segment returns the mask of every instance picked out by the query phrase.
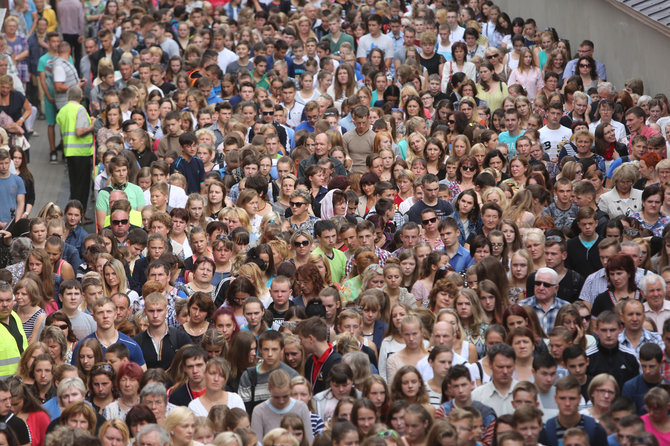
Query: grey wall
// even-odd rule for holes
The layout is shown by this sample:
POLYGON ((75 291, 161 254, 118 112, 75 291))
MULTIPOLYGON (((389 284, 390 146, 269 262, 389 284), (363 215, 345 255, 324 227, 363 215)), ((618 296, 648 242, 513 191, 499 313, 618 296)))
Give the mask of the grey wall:
POLYGON ((651 95, 662 92, 670 95, 670 32, 663 33, 634 17, 616 8, 608 0, 496 0, 495 3, 512 18, 519 16, 525 18, 535 18, 539 32, 550 26, 555 28, 560 36, 570 39, 572 52, 576 54, 577 46, 584 39, 592 40, 595 44, 595 58, 606 64, 608 81, 613 82, 617 89, 623 88, 625 81, 636 76, 644 79, 645 93, 651 95))

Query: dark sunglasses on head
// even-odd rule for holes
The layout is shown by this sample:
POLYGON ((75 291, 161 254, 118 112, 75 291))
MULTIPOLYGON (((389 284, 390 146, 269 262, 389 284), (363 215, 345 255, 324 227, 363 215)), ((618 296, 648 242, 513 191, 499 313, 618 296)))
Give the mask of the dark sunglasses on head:
POLYGON ((468 165, 464 165, 460 167, 464 170, 471 171, 475 171, 476 169, 476 167, 474 166, 468 165))
POLYGON ((296 247, 305 247, 309 245, 311 243, 307 240, 303 240, 305 241, 294 241, 293 244, 296 247))
POLYGON ((427 225, 425 224, 434 223, 437 221, 437 217, 433 217, 428 219, 422 220, 422 224, 427 225))
POLYGON ((112 225, 123 225, 128 224, 129 220, 127 219, 124 219, 120 220, 113 220, 111 221, 112 225))

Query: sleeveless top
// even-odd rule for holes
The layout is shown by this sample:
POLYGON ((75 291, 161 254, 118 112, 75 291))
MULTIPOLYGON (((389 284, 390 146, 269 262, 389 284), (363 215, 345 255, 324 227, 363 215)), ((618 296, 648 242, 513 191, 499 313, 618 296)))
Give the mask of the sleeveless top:
POLYGON ((34 329, 35 321, 36 323, 37 318, 43 314, 45 314, 44 310, 40 308, 40 309, 35 312, 27 321, 22 323, 26 338, 30 338, 31 335, 34 329))
POLYGON ((60 259, 58 263, 58 268, 57 266, 56 274, 61 275, 63 264, 64 266, 65 260, 61 259, 60 259))

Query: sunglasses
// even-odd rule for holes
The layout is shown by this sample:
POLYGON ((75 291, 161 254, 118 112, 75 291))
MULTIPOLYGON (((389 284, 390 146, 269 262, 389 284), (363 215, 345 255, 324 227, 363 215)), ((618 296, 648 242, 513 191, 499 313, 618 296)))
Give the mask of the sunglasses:
POLYGON ((438 219, 437 217, 433 217, 428 219, 422 220, 422 224, 424 225, 432 223, 435 223, 438 219))
POLYGON ((297 241, 293 242, 293 245, 296 247, 305 247, 309 245, 311 243, 307 240, 303 241, 297 241))
POLYGON ((582 317, 585 321, 590 322, 592 317, 592 315, 588 314, 590 315, 582 316, 582 317))
POLYGON ((536 279, 535 284, 535 286, 539 287, 550 288, 555 286, 555 284, 550 283, 542 281, 537 281, 536 279))
POLYGON ((304 202, 291 202, 289 203, 291 207, 300 207, 307 204, 304 202))
POLYGON ((461 169, 468 171, 475 171, 477 167, 469 165, 465 165, 460 167, 463 168, 461 169))
POLYGON ((455 124, 455 120, 448 120, 448 124, 455 124))
POLYGON ((589 68, 591 67, 590 64, 579 64, 579 67, 589 68))
POLYGON ((70 327, 66 324, 59 325, 57 324, 52 324, 52 325, 61 329, 62 330, 70 329, 68 328, 70 327))
POLYGON ((270 116, 274 115, 274 111, 264 111, 261 113, 265 116, 270 116))
POLYGON ((128 224, 129 220, 127 219, 124 219, 120 220, 113 220, 111 221, 112 225, 123 225, 128 224))
POLYGON ((498 56, 497 54, 490 54, 492 55, 488 55, 487 54, 486 59, 490 59, 489 60, 494 58, 498 56))

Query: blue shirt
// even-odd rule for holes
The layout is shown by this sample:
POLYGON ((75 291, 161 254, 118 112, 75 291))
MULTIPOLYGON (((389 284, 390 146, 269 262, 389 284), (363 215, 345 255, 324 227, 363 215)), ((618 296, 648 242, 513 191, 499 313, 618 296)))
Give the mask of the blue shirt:
MULTIPOLYGON (((138 344, 132 339, 126 335, 118 331, 118 338, 116 342, 122 343, 128 347, 130 361, 134 362, 141 366, 145 365, 145 362, 142 351, 138 344)), ((87 336, 75 346, 72 357, 71 364, 76 366, 76 359, 78 356, 78 351, 82 341, 86 339, 93 338, 97 340, 96 331, 87 336)), ((106 348, 103 344, 102 348, 104 357, 106 348)))
POLYGON ((540 321, 542 327, 545 333, 550 333, 553 329, 557 313, 562 306, 569 304, 567 301, 554 297, 554 301, 550 307, 545 311, 539 304, 536 297, 532 296, 517 303, 522 306, 529 305, 534 309, 540 321))
POLYGON ((306 130, 310 132, 310 133, 314 133, 314 127, 310 125, 308 121, 302 121, 297 127, 296 125, 295 131, 306 130))
POLYGON ((469 251, 462 246, 460 246, 457 252, 449 261, 451 267, 457 272, 461 272, 465 270, 474 264, 474 259, 470 255, 469 251))
MULTIPOLYGON (((630 399, 635 403, 637 410, 637 414, 641 416, 647 413, 644 401, 644 397, 653 386, 649 386, 642 378, 642 374, 635 377, 627 381, 626 381, 622 389, 621 395, 630 399)), ((659 384, 670 384, 670 381, 663 377, 659 384)))
POLYGON ((204 182, 205 169, 202 161, 198 157, 193 157, 191 161, 187 161, 181 156, 175 160, 171 166, 170 172, 173 173, 177 171, 181 173, 186 177, 187 183, 187 187, 186 194, 196 193, 200 193, 200 184, 204 182))
POLYGON ((0 221, 7 223, 10 221, 11 217, 10 209, 17 211, 17 196, 21 194, 25 196, 26 192, 25 186, 23 181, 18 175, 11 174, 6 178, 0 178, 0 221))

